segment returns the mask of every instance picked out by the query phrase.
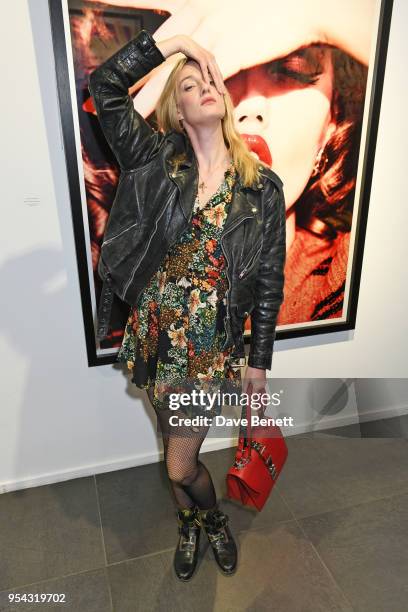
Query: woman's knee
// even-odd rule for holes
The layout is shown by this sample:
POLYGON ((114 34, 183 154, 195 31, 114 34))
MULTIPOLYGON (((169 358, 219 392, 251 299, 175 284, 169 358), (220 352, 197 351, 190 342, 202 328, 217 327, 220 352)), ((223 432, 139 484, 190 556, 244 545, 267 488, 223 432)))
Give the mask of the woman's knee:
POLYGON ((185 485, 189 485, 196 479, 198 470, 198 465, 192 466, 184 466, 179 463, 175 464, 167 458, 167 471, 169 479, 173 482, 178 484, 185 485))

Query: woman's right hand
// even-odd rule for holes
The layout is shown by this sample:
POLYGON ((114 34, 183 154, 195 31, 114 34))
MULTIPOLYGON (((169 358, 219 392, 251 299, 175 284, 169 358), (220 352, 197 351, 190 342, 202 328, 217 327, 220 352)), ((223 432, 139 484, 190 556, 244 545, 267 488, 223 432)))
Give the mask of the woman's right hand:
POLYGON ((200 66, 204 81, 209 85, 212 78, 219 93, 222 95, 227 92, 221 72, 215 58, 214 54, 203 47, 193 40, 190 36, 184 35, 177 35, 167 39, 156 43, 157 47, 165 58, 177 52, 181 52, 189 58, 195 60, 200 66))

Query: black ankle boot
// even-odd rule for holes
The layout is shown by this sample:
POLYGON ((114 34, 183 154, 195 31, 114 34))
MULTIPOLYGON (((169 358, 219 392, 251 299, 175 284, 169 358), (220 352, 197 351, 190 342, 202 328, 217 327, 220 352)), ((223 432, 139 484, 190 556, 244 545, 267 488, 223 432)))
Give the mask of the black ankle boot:
POLYGON ((212 548, 216 562, 225 575, 230 575, 235 572, 237 563, 237 548, 234 540, 228 525, 229 517, 217 507, 213 509, 205 511, 200 511, 201 522, 207 532, 207 536, 212 548))
POLYGON ((180 535, 174 558, 174 566, 177 577, 181 580, 186 581, 191 579, 196 568, 198 557, 201 526, 197 508, 191 509, 186 509, 178 510, 177 515, 179 526, 179 533, 180 535))

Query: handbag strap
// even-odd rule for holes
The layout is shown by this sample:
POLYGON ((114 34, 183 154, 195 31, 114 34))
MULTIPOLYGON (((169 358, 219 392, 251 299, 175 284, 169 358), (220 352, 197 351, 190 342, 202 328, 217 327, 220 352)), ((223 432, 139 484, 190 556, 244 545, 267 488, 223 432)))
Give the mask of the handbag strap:
POLYGON ((246 434, 246 444, 248 448, 248 457, 250 458, 251 454, 252 446, 251 447, 252 437, 251 416, 251 401, 249 401, 247 405, 246 412, 247 423, 246 434))
MULTIPOLYGON (((250 460, 252 449, 252 431, 251 418, 252 414, 251 400, 246 407, 246 419, 247 423, 246 430, 242 442, 242 449, 240 444, 237 449, 241 452, 241 456, 245 453, 250 460)), ((243 417, 244 411, 243 409, 241 412, 241 418, 243 417)))

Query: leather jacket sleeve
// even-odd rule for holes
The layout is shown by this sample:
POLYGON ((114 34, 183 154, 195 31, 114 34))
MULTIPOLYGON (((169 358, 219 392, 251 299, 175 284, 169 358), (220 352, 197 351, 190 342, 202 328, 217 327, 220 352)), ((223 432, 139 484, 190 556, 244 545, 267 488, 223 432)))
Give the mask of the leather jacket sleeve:
POLYGON ((280 307, 284 297, 284 270, 286 258, 286 211, 285 200, 282 185, 277 188, 272 182, 267 181, 268 186, 264 187, 269 191, 265 195, 265 209, 263 243, 258 275, 255 287, 255 307, 251 314, 251 335, 248 365, 255 368, 266 369, 271 369, 272 362, 273 346, 276 334, 276 322, 280 307))
POLYGON ((127 91, 131 86, 155 67, 166 60, 156 45, 152 36, 145 30, 141 30, 137 36, 92 72, 88 79, 88 85, 102 130, 122 170, 128 170, 146 164, 158 150, 164 138, 163 134, 152 129, 145 119, 134 108, 133 100, 127 91))

